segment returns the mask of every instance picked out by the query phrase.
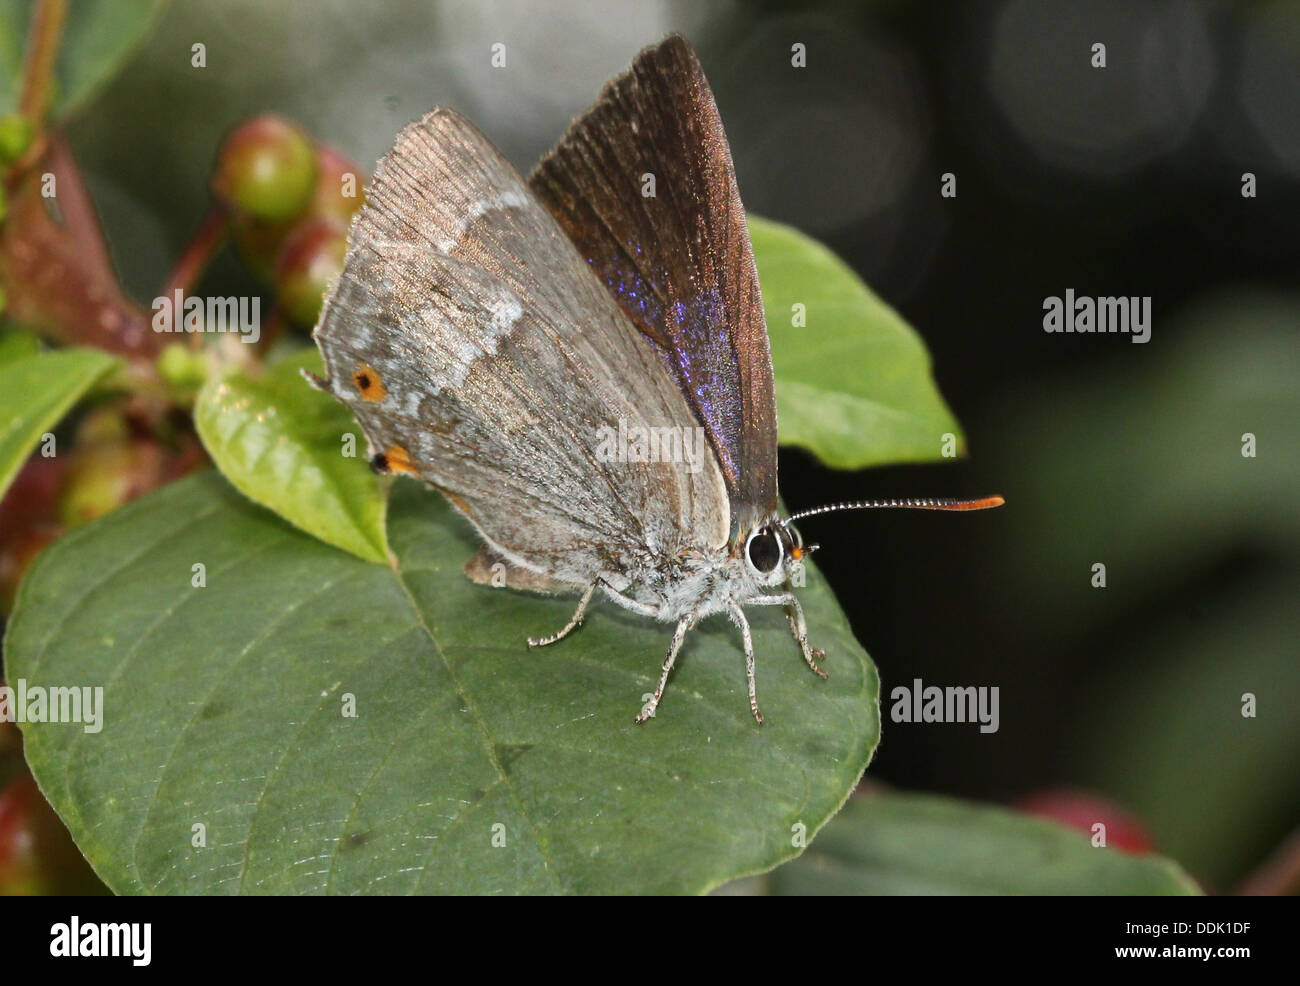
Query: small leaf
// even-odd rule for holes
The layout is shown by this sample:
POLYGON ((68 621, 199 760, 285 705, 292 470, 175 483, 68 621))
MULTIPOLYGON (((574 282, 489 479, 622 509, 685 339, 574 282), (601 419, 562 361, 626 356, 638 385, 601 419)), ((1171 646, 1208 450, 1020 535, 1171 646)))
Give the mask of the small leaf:
POLYGON ((388 562, 385 518, 388 483, 368 469, 365 437, 344 406, 306 385, 299 368, 322 372, 320 357, 314 349, 281 362, 256 379, 238 371, 210 381, 199 392, 194 417, 200 438, 219 469, 241 492, 316 537, 369 561, 388 562))
POLYGON ((1174 863, 1155 855, 1132 855, 1113 848, 1093 848, 1087 835, 1060 825, 999 808, 926 795, 875 794, 854 798, 824 830, 801 858, 771 873, 770 890, 781 895, 1198 895, 1195 883, 1174 863))
MULTIPOLYGON (((0 361, 0 497, 4 493, 26 459, 46 432, 50 431, 85 392, 116 365, 116 360, 96 350, 86 349, 66 349, 32 355, 20 355, 0 361)), ((20 350, 22 343, 14 343, 20 350)))
MULTIPOLYGON (((67 9, 55 73, 55 116, 64 116, 80 107, 114 76, 148 34, 164 4, 162 0, 78 0, 67 9)), ((0 0, 0 113, 17 110, 23 83, 24 53, 35 3, 31 0, 0 0)))
POLYGON ((750 215, 750 233, 760 278, 775 373, 780 442, 806 448, 832 467, 854 469, 889 463, 941 460, 945 434, 952 434, 955 452, 964 453, 962 432, 932 381, 930 358, 919 336, 826 247, 790 227, 750 215))
POLYGON ((632 720, 657 679, 671 628, 600 603, 571 638, 531 651, 523 638, 563 626, 576 602, 474 585, 460 571, 479 540, 441 498, 406 480, 393 488, 391 526, 397 569, 364 563, 306 536, 238 497, 215 473, 174 483, 64 537, 40 557, 24 582, 5 645, 10 683, 104 687, 102 730, 55 722, 24 724, 25 751, 38 782, 101 877, 118 893, 696 893, 791 858, 843 802, 871 756, 879 734, 877 675, 819 574, 810 568, 802 598, 815 644, 827 650, 828 682, 808 672, 777 608, 751 608, 764 726, 749 716, 742 649, 735 628, 721 615, 704 620, 689 637, 656 719, 640 727, 632 720), (205 587, 192 588, 193 565, 205 565, 205 587))

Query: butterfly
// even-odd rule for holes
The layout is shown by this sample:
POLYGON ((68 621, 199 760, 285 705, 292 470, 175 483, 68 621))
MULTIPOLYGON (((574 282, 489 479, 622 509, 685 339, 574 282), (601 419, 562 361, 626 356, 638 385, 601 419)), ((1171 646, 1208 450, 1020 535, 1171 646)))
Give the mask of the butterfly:
POLYGON ((312 382, 344 403, 362 425, 377 472, 414 476, 442 493, 482 536, 483 545, 465 568, 470 578, 545 593, 578 592, 580 601, 565 627, 528 645, 552 645, 578 628, 597 597, 674 628, 657 687, 636 721, 654 716, 687 633, 704 617, 725 613, 739 630, 744 651, 750 711, 761 724, 747 606, 781 606, 807 668, 825 679, 823 651, 813 648, 793 583, 809 551, 791 520, 832 509, 883 506, 970 510, 995 501, 915 500, 841 504, 783 518, 778 511, 776 413, 772 367, 759 283, 728 144, 709 85, 688 41, 674 34, 640 53, 542 160, 527 181, 471 123, 453 110, 439 107, 405 129, 379 163, 351 232, 344 270, 326 300, 314 334, 327 370, 312 382), (701 448, 695 458, 644 447, 655 437, 671 452, 701 448), (611 455, 611 436, 636 436, 611 455))

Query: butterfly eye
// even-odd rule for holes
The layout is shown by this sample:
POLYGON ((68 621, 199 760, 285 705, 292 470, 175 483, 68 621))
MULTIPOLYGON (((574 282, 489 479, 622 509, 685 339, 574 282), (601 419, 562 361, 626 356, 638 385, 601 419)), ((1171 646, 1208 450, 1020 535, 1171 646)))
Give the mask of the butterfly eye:
POLYGON ((761 528, 750 537, 746 547, 747 556, 752 567, 760 573, 766 574, 772 572, 780 563, 782 555, 781 541, 771 528, 761 528))

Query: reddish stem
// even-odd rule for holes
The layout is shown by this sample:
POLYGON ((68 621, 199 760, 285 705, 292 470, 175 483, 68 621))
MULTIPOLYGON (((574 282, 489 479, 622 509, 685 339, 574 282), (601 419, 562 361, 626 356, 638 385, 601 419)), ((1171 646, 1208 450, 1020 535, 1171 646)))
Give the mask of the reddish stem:
MULTIPOLYGON (((231 226, 229 213, 220 203, 213 203, 200 225, 172 270, 161 292, 161 297, 171 299, 177 289, 187 294, 197 283, 217 253, 227 241, 231 226)), ((191 348, 201 348, 202 340, 198 334, 191 334, 188 340, 191 348)))

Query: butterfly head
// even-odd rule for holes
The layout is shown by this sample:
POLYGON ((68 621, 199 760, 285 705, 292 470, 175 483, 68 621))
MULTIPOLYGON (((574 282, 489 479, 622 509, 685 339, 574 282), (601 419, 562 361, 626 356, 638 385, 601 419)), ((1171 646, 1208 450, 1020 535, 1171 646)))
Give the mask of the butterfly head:
POLYGON ((802 538, 797 529, 773 515, 762 520, 750 530, 742 545, 742 561, 749 577, 761 587, 766 588, 784 585, 801 566, 806 555, 816 549, 817 545, 805 546, 802 538))

